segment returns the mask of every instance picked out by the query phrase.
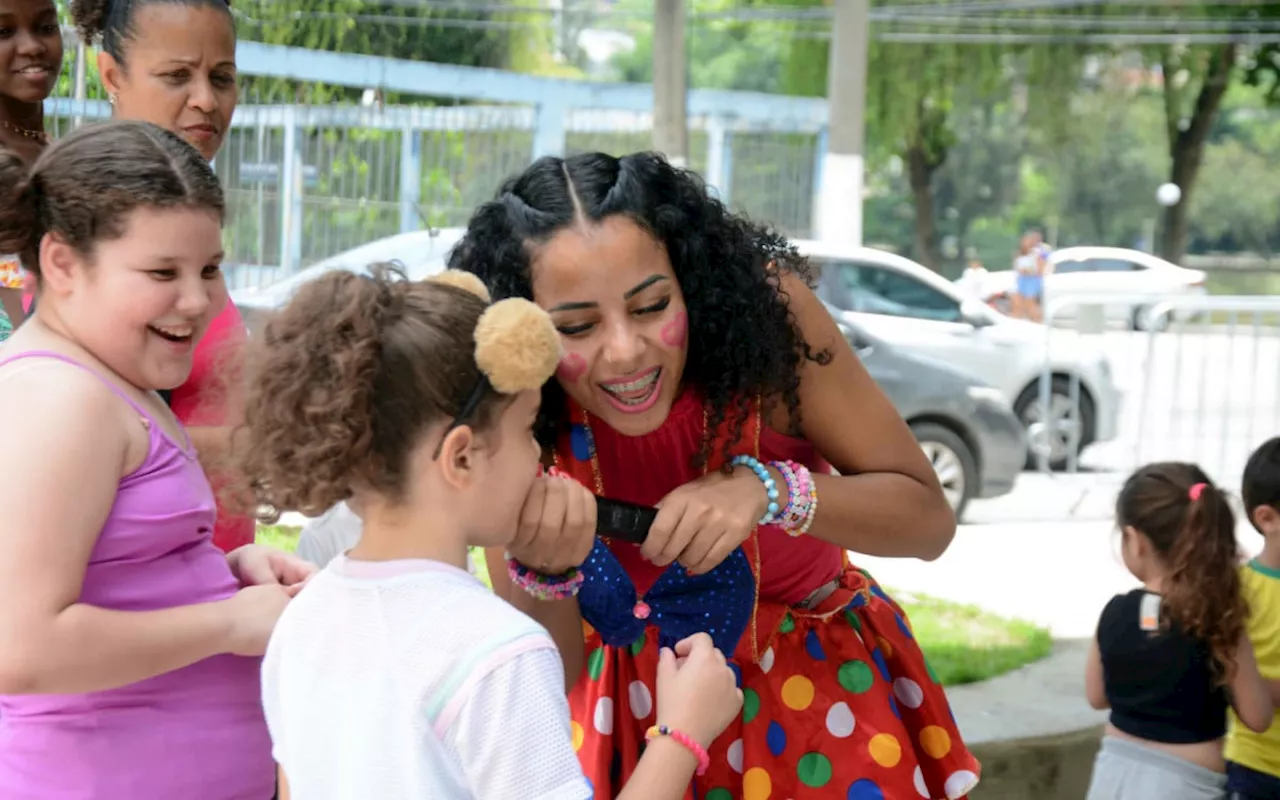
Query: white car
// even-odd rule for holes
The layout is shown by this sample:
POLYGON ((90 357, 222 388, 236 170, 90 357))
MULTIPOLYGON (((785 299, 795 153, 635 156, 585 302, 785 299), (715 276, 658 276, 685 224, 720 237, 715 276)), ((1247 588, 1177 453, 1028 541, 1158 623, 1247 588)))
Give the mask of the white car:
MULTIPOLYGON (((1032 454, 1043 451, 1054 469, 1067 465, 1072 447, 1078 451, 1090 444, 1116 438, 1121 397, 1113 381, 1107 358, 1102 348, 1069 330, 1055 330, 1048 340, 1044 326, 1010 318, 966 294, 949 281, 912 260, 882 251, 830 242, 795 241, 798 250, 809 259, 817 275, 819 297, 857 325, 892 344, 937 359, 1000 390, 1026 428, 1032 454), (1049 417, 1044 421, 1039 398, 1040 377, 1047 369, 1051 375, 1049 417), (1079 409, 1072 402, 1072 379, 1079 379, 1079 409)), ((1028 462, 1034 464, 1036 456, 1029 454, 1028 462)))
POLYGON ((263 287, 231 291, 231 297, 251 331, 257 328, 264 314, 283 307, 301 285, 335 269, 341 269, 362 274, 367 273, 370 265, 382 262, 399 261, 410 280, 420 280, 443 270, 446 255, 461 239, 465 232, 464 227, 417 231, 391 236, 357 247, 321 261, 286 278, 263 287))
MULTIPOLYGON (((1204 272, 1179 266, 1151 254, 1123 248, 1082 246, 1053 251, 1049 259, 1050 270, 1045 277, 1043 302, 1047 305, 1062 298, 1089 296, 1114 296, 1117 301, 1103 304, 1105 319, 1127 323, 1134 330, 1149 328, 1147 316, 1150 307, 1163 298, 1185 295, 1202 295, 1206 293, 1204 272), (1138 303, 1124 299, 1144 295, 1148 300, 1138 303)), ((1016 278, 1012 270, 989 272, 980 284, 981 299, 1006 312, 1010 297, 1014 290, 1016 278)), ((1075 319, 1078 306, 1066 305, 1053 315, 1055 320, 1075 319)), ((1160 327, 1167 322, 1167 317, 1154 323, 1160 327)))

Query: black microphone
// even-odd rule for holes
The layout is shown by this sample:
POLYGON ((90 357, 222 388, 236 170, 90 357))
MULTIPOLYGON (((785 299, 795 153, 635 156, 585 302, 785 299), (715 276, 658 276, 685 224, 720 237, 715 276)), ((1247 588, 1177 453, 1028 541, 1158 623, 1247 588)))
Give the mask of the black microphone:
POLYGON ((597 497, 597 514, 596 535, 641 545, 646 539, 649 531, 658 513, 656 509, 609 498, 597 497))

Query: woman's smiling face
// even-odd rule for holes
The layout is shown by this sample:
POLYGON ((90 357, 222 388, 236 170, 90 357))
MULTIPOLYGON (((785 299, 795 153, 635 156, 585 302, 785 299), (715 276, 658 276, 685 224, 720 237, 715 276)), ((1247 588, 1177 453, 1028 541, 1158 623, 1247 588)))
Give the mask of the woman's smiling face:
POLYGON ((624 435, 639 436, 656 430, 665 420, 680 389, 688 351, 688 315, 683 295, 664 246, 630 218, 616 214, 599 222, 566 228, 535 249, 530 269, 534 301, 549 312, 561 334, 565 354, 556 375, 565 392, 590 413, 624 435))

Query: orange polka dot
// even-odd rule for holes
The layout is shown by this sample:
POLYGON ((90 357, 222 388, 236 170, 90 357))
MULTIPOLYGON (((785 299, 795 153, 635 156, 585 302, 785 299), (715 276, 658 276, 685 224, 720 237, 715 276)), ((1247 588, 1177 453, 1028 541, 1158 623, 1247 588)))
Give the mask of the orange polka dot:
POLYGON ((889 641, 882 637, 877 637, 877 643, 883 654, 886 659, 893 657, 893 647, 889 641))
POLYGON ((768 800, 772 791, 771 780, 767 771, 759 767, 755 767, 748 770, 743 777, 743 800, 768 800))
POLYGON ((900 761, 902 752, 901 745, 892 734, 880 733, 871 738, 868 746, 869 752, 873 760, 882 767, 891 768, 897 765, 900 761))
POLYGON ((951 739, 946 730, 939 726, 931 725, 920 730, 919 738, 921 746, 925 753, 935 759, 940 759, 947 755, 951 748, 951 739))
POLYGON ((785 681, 781 690, 781 696, 785 705, 793 711, 802 711, 808 708, 814 699, 815 691, 813 683, 807 678, 801 675, 794 675, 785 681))
POLYGON ((576 721, 571 721, 571 733, 573 749, 576 752, 580 750, 584 742, 584 731, 581 725, 576 721))

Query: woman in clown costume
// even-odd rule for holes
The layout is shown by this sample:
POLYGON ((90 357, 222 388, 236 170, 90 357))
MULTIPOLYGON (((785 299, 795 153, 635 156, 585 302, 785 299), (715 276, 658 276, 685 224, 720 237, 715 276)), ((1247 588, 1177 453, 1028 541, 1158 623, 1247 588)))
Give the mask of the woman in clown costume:
POLYGON ((578 757, 599 798, 613 797, 634 768, 654 723, 654 678, 660 651, 693 631, 706 631, 732 660, 745 697, 742 719, 707 747, 709 757, 687 796, 704 800, 960 798, 976 786, 980 767, 961 740, 946 700, 912 635, 906 615, 868 575, 849 563, 845 553, 936 559, 954 536, 955 520, 911 432, 872 381, 809 286, 811 268, 779 235, 728 212, 694 174, 673 167, 658 155, 586 155, 540 159, 476 211, 449 264, 481 276, 496 297, 528 297, 553 315, 565 355, 544 396, 539 432, 553 470, 534 484, 510 551, 486 554, 496 589, 551 630, 565 661, 578 757), (660 509, 643 546, 595 536, 594 494, 660 509))

